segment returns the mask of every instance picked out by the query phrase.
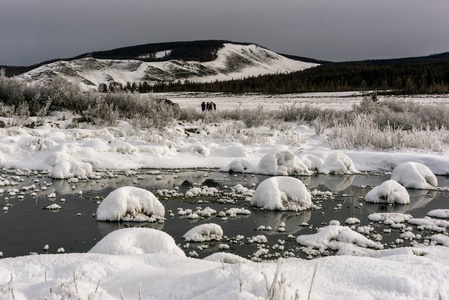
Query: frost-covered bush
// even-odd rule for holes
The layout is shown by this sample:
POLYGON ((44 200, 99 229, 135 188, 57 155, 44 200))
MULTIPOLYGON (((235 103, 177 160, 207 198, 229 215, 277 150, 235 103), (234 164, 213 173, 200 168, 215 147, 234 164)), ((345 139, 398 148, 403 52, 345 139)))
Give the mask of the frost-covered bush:
POLYGON ((410 203, 410 197, 407 191, 404 187, 394 180, 389 180, 384 182, 380 185, 374 188, 366 194, 365 199, 366 202, 377 203, 385 203, 402 204, 406 204, 410 203))
POLYGON ((97 210, 96 216, 98 221, 125 221, 148 222, 154 222, 163 218, 165 213, 165 208, 157 198, 150 191, 135 187, 126 186, 117 189, 110 193, 101 203, 97 210))
POLYGON ((291 177, 271 177, 260 183, 255 192, 250 202, 252 206, 254 206, 270 210, 288 210, 299 211, 309 209, 312 207, 311 195, 303 183, 299 179, 291 177))
POLYGON ((426 166, 422 164, 415 162, 408 162, 398 165, 394 170, 390 178, 398 182, 407 188, 422 189, 435 189, 438 185, 438 181, 436 177, 430 169, 426 166))
POLYGON ((158 230, 147 228, 126 228, 124 229, 116 230, 106 236, 97 243, 88 253, 94 253, 114 255, 158 254, 171 254, 181 256, 185 256, 184 252, 177 246, 174 239, 166 233, 158 230))

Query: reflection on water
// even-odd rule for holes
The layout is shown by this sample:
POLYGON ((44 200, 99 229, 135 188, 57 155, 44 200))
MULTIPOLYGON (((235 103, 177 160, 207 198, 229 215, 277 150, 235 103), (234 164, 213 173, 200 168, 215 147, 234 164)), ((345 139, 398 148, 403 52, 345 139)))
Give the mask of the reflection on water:
POLYGON ((144 222, 96 222, 97 227, 102 237, 103 237, 112 232, 116 230, 127 228, 148 228, 155 229, 163 231, 164 225, 164 223, 160 223, 156 222, 152 223, 144 222))
MULTIPOLYGON (((57 248, 64 247, 67 252, 85 252, 91 249, 97 241, 114 230, 131 227, 144 227, 165 231, 173 237, 177 244, 186 245, 182 237, 190 229, 203 223, 216 223, 222 227, 225 235, 229 238, 219 242, 210 242, 202 249, 205 243, 190 243, 189 247, 183 248, 188 253, 193 250, 197 251, 200 258, 219 250, 219 244, 227 242, 230 246, 230 252, 245 256, 250 255, 257 250, 257 246, 245 242, 247 238, 257 235, 265 235, 269 243, 268 249, 280 240, 284 240, 290 251, 301 257, 294 240, 287 236, 316 233, 317 228, 324 226, 332 220, 338 220, 343 224, 348 217, 355 217, 361 220, 360 226, 369 225, 368 214, 379 212, 389 212, 408 213, 416 217, 423 217, 432 209, 449 208, 448 193, 437 191, 409 190, 411 203, 407 205, 392 205, 365 203, 362 199, 371 188, 389 179, 389 175, 319 175, 298 177, 310 190, 331 191, 334 197, 312 199, 316 204, 323 207, 318 210, 298 212, 265 211, 251 208, 244 198, 230 195, 232 187, 238 184, 254 189, 264 180, 271 176, 221 173, 215 170, 164 170, 156 172, 152 170, 140 170, 137 174, 129 177, 119 173, 108 178, 75 182, 64 180, 53 180, 44 176, 22 176, 23 182, 13 188, 20 189, 24 186, 34 185, 39 190, 36 196, 31 196, 32 190, 25 192, 23 197, 11 196, 6 193, 0 194, 0 206, 8 206, 7 213, 0 213, 0 249, 6 257, 22 255, 26 255, 30 252, 45 253, 55 253, 57 248), (160 189, 177 189, 182 193, 195 186, 217 187, 220 192, 218 196, 181 197, 169 198, 159 197, 166 209, 166 223, 97 222, 94 216, 99 202, 116 188, 124 186, 136 186, 155 192, 160 189), (213 216, 205 218, 189 219, 185 216, 177 216, 177 208, 196 210, 208 206, 219 212, 235 207, 250 209, 252 215, 239 215, 235 218, 213 216), (42 209, 54 203, 59 205, 63 208, 54 212, 42 209), (258 231, 259 226, 272 227, 271 231, 258 231), (238 242, 231 242, 238 235, 242 235, 246 238, 238 242), (50 245, 49 252, 44 252, 42 248, 46 244, 50 245), (280 223, 285 223, 284 230, 278 231, 280 223), (53 199, 47 196, 51 193, 57 193, 53 199), (174 213, 173 217, 168 216, 170 211, 174 213), (234 202, 223 201, 223 197, 234 202), (306 222, 310 226, 301 226, 306 222)), ((397 231, 384 236, 383 242, 387 243, 398 238, 401 232, 397 231)), ((440 186, 449 185, 449 178, 439 177, 440 186)), ((13 176, 5 172, 4 177, 13 176)), ((377 233, 382 233, 381 227, 377 233)))

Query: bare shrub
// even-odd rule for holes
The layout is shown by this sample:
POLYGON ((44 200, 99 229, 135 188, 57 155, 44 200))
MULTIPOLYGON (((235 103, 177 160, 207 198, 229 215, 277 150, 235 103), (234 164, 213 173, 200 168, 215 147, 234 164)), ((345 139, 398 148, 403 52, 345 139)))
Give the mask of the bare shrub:
POLYGON ((312 121, 312 123, 315 129, 315 133, 318 135, 320 135, 324 133, 324 130, 328 128, 331 122, 328 120, 328 116, 324 115, 324 117, 319 117, 312 121))
POLYGON ((243 110, 241 115, 241 119, 247 128, 258 127, 263 126, 267 123, 267 119, 270 117, 270 113, 264 109, 263 105, 258 105, 255 109, 251 110, 247 109, 243 110))

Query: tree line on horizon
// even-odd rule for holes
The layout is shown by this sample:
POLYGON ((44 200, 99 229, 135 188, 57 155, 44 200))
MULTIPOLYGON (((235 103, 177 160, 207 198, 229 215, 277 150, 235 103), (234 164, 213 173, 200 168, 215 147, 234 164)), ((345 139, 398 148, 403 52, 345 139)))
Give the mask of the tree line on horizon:
POLYGON ((153 85, 145 81, 141 82, 128 82, 124 85, 114 82, 100 84, 98 90, 102 92, 116 92, 121 91, 145 93, 152 92, 172 92, 176 91, 189 92, 224 92, 243 93, 252 92, 275 93, 325 92, 364 90, 371 90, 388 91, 393 93, 410 94, 423 93, 434 94, 449 93, 449 60, 438 61, 407 64, 391 64, 387 65, 377 64, 328 64, 305 70, 291 73, 266 75, 245 78, 237 80, 217 81, 206 83, 197 83, 188 81, 160 82, 153 85))

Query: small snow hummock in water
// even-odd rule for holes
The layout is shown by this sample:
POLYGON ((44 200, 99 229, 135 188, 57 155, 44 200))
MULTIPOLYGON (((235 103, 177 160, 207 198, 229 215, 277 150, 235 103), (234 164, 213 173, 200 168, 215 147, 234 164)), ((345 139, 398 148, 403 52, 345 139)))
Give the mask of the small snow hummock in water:
POLYGON ((49 174, 50 177, 57 179, 64 179, 76 177, 81 177, 88 176, 92 171, 92 166, 90 163, 86 163, 76 160, 62 160, 55 165, 49 174))
POLYGON ((337 254, 352 254, 363 253, 357 248, 359 247, 366 248, 383 249, 383 245, 381 243, 375 242, 352 230, 348 227, 342 226, 335 226, 331 225, 320 229, 317 233, 309 235, 302 235, 297 237, 296 241, 300 244, 304 246, 315 248, 322 252, 326 249, 338 250, 337 254))
POLYGON ((45 207, 45 209, 50 210, 57 210, 61 209, 61 205, 60 207, 59 205, 55 203, 53 204, 52 204, 48 206, 45 207))
POLYGON ((312 208, 311 195, 303 183, 299 179, 291 177, 272 177, 261 182, 257 188, 255 193, 250 202, 252 206, 254 206, 270 210, 288 210, 299 211, 312 208))
POLYGON ((437 219, 433 219, 428 217, 423 217, 425 218, 415 218, 408 220, 408 223, 412 224, 417 225, 424 229, 439 232, 445 232, 447 227, 448 229, 449 227, 449 221, 437 219))
POLYGON ((112 192, 102 201, 97 210, 96 216, 98 221, 125 221, 148 222, 155 222, 164 218, 165 210, 164 206, 161 203, 150 191, 135 187, 126 186, 117 189, 112 192))
POLYGON ((426 214, 430 217, 440 218, 444 219, 448 219, 449 217, 449 209, 436 209, 431 211, 430 211, 426 214))
POLYGON ((395 180, 407 188, 422 189, 434 189, 438 186, 438 182, 436 177, 430 169, 426 166, 422 164, 415 162, 407 162, 399 165, 394 169, 392 174, 391 179, 395 180))
POLYGON ((406 189, 395 180, 388 180, 379 185, 374 188, 366 194, 365 199, 366 202, 377 203, 382 203, 403 204, 410 204, 410 197, 406 189))
POLYGON ((383 223, 383 224, 391 226, 393 228, 400 228, 405 227, 403 223, 413 218, 412 215, 408 214, 396 213, 374 213, 367 216, 370 221, 383 223))
POLYGON ((170 254, 182 256, 185 256, 184 252, 177 246, 174 239, 166 233, 158 230, 147 228, 126 228, 111 232, 97 243, 88 253, 95 253, 115 255, 155 254, 170 254))
POLYGON ((183 235, 183 237, 186 241, 201 242, 214 240, 218 240, 219 242, 223 236, 223 232, 222 228, 218 224, 208 223, 209 224, 205 224, 199 225, 193 228, 183 235))

